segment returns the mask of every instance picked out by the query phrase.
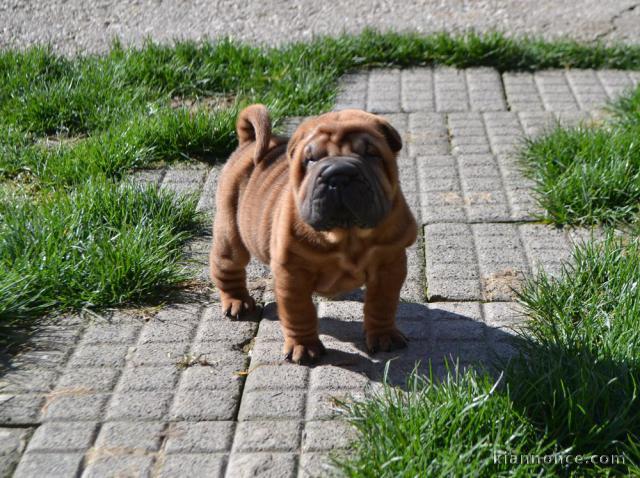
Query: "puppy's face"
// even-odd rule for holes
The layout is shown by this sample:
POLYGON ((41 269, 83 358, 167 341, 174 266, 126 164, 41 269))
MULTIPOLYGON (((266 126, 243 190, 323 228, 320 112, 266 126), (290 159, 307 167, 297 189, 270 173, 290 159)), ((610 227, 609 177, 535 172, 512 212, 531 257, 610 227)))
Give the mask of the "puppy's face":
POLYGON ((393 199, 398 189, 398 172, 395 154, 403 147, 398 132, 383 119, 360 110, 345 110, 338 112, 331 112, 306 121, 297 129, 289 142, 288 149, 291 176, 290 180, 294 191, 299 212, 303 220, 317 231, 329 231, 337 228, 346 229, 355 227, 369 229, 376 227, 390 211, 393 199))

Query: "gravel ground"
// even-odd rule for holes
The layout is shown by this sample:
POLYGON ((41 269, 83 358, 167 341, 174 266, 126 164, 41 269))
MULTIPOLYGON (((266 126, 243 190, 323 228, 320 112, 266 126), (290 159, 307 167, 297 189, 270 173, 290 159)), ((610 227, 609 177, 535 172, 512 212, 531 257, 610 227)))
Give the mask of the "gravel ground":
POLYGON ((104 51, 115 36, 127 43, 138 44, 147 37, 160 41, 182 38, 194 39, 224 36, 260 43, 276 44, 293 40, 306 40, 317 34, 356 33, 369 26, 384 30, 415 31, 426 33, 441 31, 461 31, 472 29, 483 32, 496 30, 516 35, 531 34, 552 38, 566 36, 585 41, 595 40, 637 42, 640 37, 640 3, 636 0, 558 2, 554 0, 418 0, 404 1, 400 0, 332 2, 267 0, 255 2, 189 0, 179 2, 156 0, 117 1, 52 0, 47 2, 17 0, 0 1, 0 47, 22 47, 36 43, 50 43, 58 51, 66 53, 104 51))

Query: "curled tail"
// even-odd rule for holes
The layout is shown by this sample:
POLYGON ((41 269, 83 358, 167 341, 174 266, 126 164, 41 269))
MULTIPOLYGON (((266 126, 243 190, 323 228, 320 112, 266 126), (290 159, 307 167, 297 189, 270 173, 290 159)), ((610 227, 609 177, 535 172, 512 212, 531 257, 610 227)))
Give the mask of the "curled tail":
POLYGON ((255 141, 254 164, 258 164, 267 151, 271 137, 271 124, 267 108, 261 104, 255 104, 245 108, 240 112, 236 124, 236 130, 240 146, 251 141, 255 141))

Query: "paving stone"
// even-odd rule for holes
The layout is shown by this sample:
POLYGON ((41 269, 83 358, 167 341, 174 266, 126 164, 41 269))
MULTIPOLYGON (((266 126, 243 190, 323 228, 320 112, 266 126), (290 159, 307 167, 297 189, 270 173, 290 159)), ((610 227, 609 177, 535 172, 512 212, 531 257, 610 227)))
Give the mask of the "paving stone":
POLYGON ((16 425, 25 424, 32 424, 37 422, 40 414, 40 409, 45 400, 43 394, 8 394, 0 393, 0 423, 16 425))
POLYGON ((134 347, 130 347, 128 364, 134 366, 143 366, 170 365, 177 366, 178 362, 186 355, 190 345, 188 342, 177 342, 173 343, 152 343, 138 344, 134 347))
POLYGON ((97 344, 95 345, 82 345, 77 347, 74 353, 69 360, 68 367, 74 368, 79 367, 120 367, 124 364, 128 349, 127 345, 117 344, 97 344))
POLYGON ((145 170, 138 170, 134 172, 131 176, 132 181, 137 184, 141 186, 158 186, 162 179, 165 173, 165 171, 161 169, 149 169, 145 170))
POLYGON ((542 111, 544 108, 533 74, 521 72, 516 73, 506 72, 503 75, 503 80, 507 102, 511 111, 542 111))
POLYGON ((232 453, 230 457, 226 476, 242 478, 252 478, 258 476, 266 478, 284 478, 296 476, 296 467, 297 463, 296 456, 290 453, 232 453))
POLYGON ((295 389, 305 389, 308 383, 309 371, 308 367, 301 367, 295 364, 283 363, 276 365, 266 365, 250 366, 249 371, 247 375, 245 387, 246 391, 264 390, 295 389))
POLYGON ((23 428, 4 428, 0 427, 0 476, 10 476, 20 460, 23 451, 33 429, 27 427, 23 428))
POLYGON ((96 429, 96 423, 92 422, 51 422, 44 424, 37 428, 29 443, 27 452, 61 452, 84 451, 90 447, 92 443, 96 429))
POLYGON ((139 340, 139 344, 155 343, 169 343, 179 341, 187 341, 191 340, 200 321, 201 307, 195 304, 173 304, 162 310, 146 323, 141 333, 139 340))
POLYGON ((4 376, 0 377, 0 392, 5 394, 12 393, 24 393, 47 392, 52 389, 58 377, 58 372, 55 370, 35 368, 21 368, 8 371, 4 376))
POLYGON ((568 82, 580 108, 584 110, 595 110, 604 107, 609 99, 609 97, 606 91, 597 75, 595 70, 567 70, 566 75, 568 82))
POLYGON ((141 391, 164 390, 173 390, 178 380, 179 374, 178 368, 174 365, 169 365, 165 366, 141 367, 126 367, 118 383, 118 391, 141 391))
POLYGON ((285 364, 284 358, 284 354, 282 350, 283 343, 281 341, 269 340, 257 340, 249 352, 250 360, 250 369, 258 366, 269 365, 278 365, 285 364))
POLYGON ((134 342, 141 328, 141 324, 103 323, 96 323, 89 326, 83 335, 81 345, 98 344, 129 344, 134 342))
POLYGON ((83 367, 81 368, 68 368, 64 370, 56 385, 56 390, 61 389, 85 389, 93 392, 112 391, 120 374, 120 370, 115 368, 91 368, 83 367))
POLYGON ((400 111, 400 89, 401 85, 400 76, 400 71, 392 69, 381 69, 379 70, 371 70, 369 74, 367 96, 367 110, 374 113, 395 112, 400 111))
POLYGON ((257 323, 250 321, 237 321, 221 318, 221 307, 217 304, 211 307, 207 307, 205 310, 195 338, 195 342, 223 341, 232 344, 240 344, 254 337, 257 329, 257 323))
POLYGON ((94 448, 98 453, 113 450, 123 453, 136 453, 157 451, 160 447, 162 440, 165 435, 165 425, 161 422, 154 422, 127 421, 123 422, 107 422, 102 425, 95 443, 94 448))
POLYGON ((306 422, 302 437, 302 452, 308 452, 327 451, 331 450, 348 448, 356 437, 356 431, 354 427, 346 421, 338 420, 322 420, 318 421, 310 421, 306 422))
POLYGON ((113 455, 110 451, 104 454, 97 454, 86 461, 86 466, 82 476, 84 478, 101 478, 107 476, 114 476, 118 477, 123 476, 147 477, 151 475, 151 471, 153 466, 153 456, 121 454, 123 455, 113 455))
POLYGON ((465 74, 464 70, 460 70, 448 67, 439 67, 434 69, 435 101, 437 111, 444 112, 465 111, 469 111, 469 102, 465 74))
POLYGON ((506 110, 505 94, 503 90, 500 74, 495 70, 491 68, 469 68, 465 70, 469 97, 470 106, 473 111, 495 111, 506 110))
POLYGON ((359 109, 366 109, 368 79, 369 71, 344 75, 341 79, 334 109, 337 110, 354 108, 359 109))
POLYGON ((547 111, 574 111, 580 109, 568 84, 567 79, 563 70, 547 70, 534 73, 534 78, 540 94, 543 103, 547 111))
POLYGON ((336 468, 331 459, 331 455, 335 455, 335 451, 331 453, 323 452, 302 452, 300 458, 299 472, 298 476, 301 478, 323 478, 333 476, 340 476, 339 472, 336 468))
POLYGON ((244 368, 242 364, 232 363, 226 364, 217 364, 214 366, 202 366, 196 365, 189 367, 183 371, 179 386, 180 391, 201 390, 225 390, 232 392, 240 393, 243 381, 244 368))
POLYGON ((238 391, 220 390, 180 390, 176 395, 174 403, 169 416, 171 420, 183 421, 234 420, 240 397, 238 391))
POLYGON ((298 450, 300 446, 300 439, 302 427, 302 423, 297 420, 270 420, 268 421, 244 421, 238 423, 233 444, 233 448, 234 452, 274 452, 287 451, 294 452, 298 450))
POLYGON ((520 305, 516 302, 494 302, 483 304, 484 316, 484 321, 486 325, 503 333, 511 334, 525 323, 526 317, 520 305))
POLYGON ((365 398, 365 392, 360 390, 319 390, 317 391, 311 391, 307 399, 306 416, 306 420, 324 420, 333 419, 339 417, 344 417, 344 411, 339 405, 340 401, 346 402, 361 400, 365 398))
POLYGON ((196 208, 198 212, 209 214, 212 218, 215 213, 215 195, 217 188, 218 180, 222 166, 213 166, 208 173, 196 208))
POLYGON ((596 75, 610 99, 612 99, 629 91, 633 87, 633 82, 626 71, 614 70, 597 70, 596 75))
POLYGON ((435 156, 448 154, 450 150, 445 115, 438 113, 434 113, 417 112, 408 115, 408 135, 405 147, 407 152, 410 157, 423 156, 435 156))
POLYGON ((166 415, 174 393, 154 390, 155 391, 123 391, 115 393, 107 409, 106 416, 106 420, 162 420, 166 415))
POLYGON ((406 69, 401 71, 401 102, 402 110, 407 112, 422 111, 435 111, 435 103, 433 81, 433 70, 430 68, 417 68, 413 69, 406 69))
POLYGON ((220 421, 208 422, 191 423, 186 422, 176 423, 172 423, 167 431, 168 438, 165 449, 167 454, 223 452, 230 450, 233 438, 234 422, 228 422, 220 421))
POLYGON ((201 183, 204 181, 207 170, 203 168, 203 165, 198 164, 198 169, 184 168, 171 168, 167 169, 162 182, 163 185, 167 183, 201 183))
POLYGON ((320 365, 312 369, 310 375, 310 389, 351 389, 349 388, 361 389, 367 386, 370 380, 358 366, 358 370, 351 370, 343 367, 328 365, 320 365))
POLYGON ((50 421, 96 421, 101 419, 104 408, 109 398, 109 394, 95 393, 87 389, 58 389, 50 394, 47 398, 42 408, 42 412, 43 420, 50 421))
POLYGON ((14 478, 31 478, 35 477, 62 478, 66 478, 76 476, 84 454, 82 453, 28 453, 23 455, 21 460, 14 474, 14 478))
POLYGON ((243 394, 238 420, 242 421, 249 420, 279 419, 287 418, 290 419, 298 419, 303 418, 305 406, 305 391, 301 390, 267 390, 251 391, 243 394))
POLYGON ((24 369, 30 368, 45 369, 56 369, 62 366, 68 354, 66 350, 40 350, 31 350, 20 353, 12 358, 12 367, 24 369))
POLYGON ((162 463, 159 476, 162 478, 172 478, 180 476, 187 476, 191 478, 222 478, 227 461, 227 456, 222 454, 208 454, 172 454, 162 458, 162 463))

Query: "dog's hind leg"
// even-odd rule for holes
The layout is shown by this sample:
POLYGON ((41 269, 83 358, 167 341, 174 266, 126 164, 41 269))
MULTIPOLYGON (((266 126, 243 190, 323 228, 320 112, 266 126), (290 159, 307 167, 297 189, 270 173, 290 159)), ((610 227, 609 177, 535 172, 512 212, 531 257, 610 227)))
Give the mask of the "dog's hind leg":
POLYGON ((214 238, 210 256, 210 273, 213 281, 219 291, 223 314, 228 317, 237 318, 243 314, 253 311, 255 307, 255 302, 248 292, 246 284, 246 267, 250 259, 250 255, 240 236, 234 213, 235 208, 230 204, 219 204, 213 228, 214 238))

